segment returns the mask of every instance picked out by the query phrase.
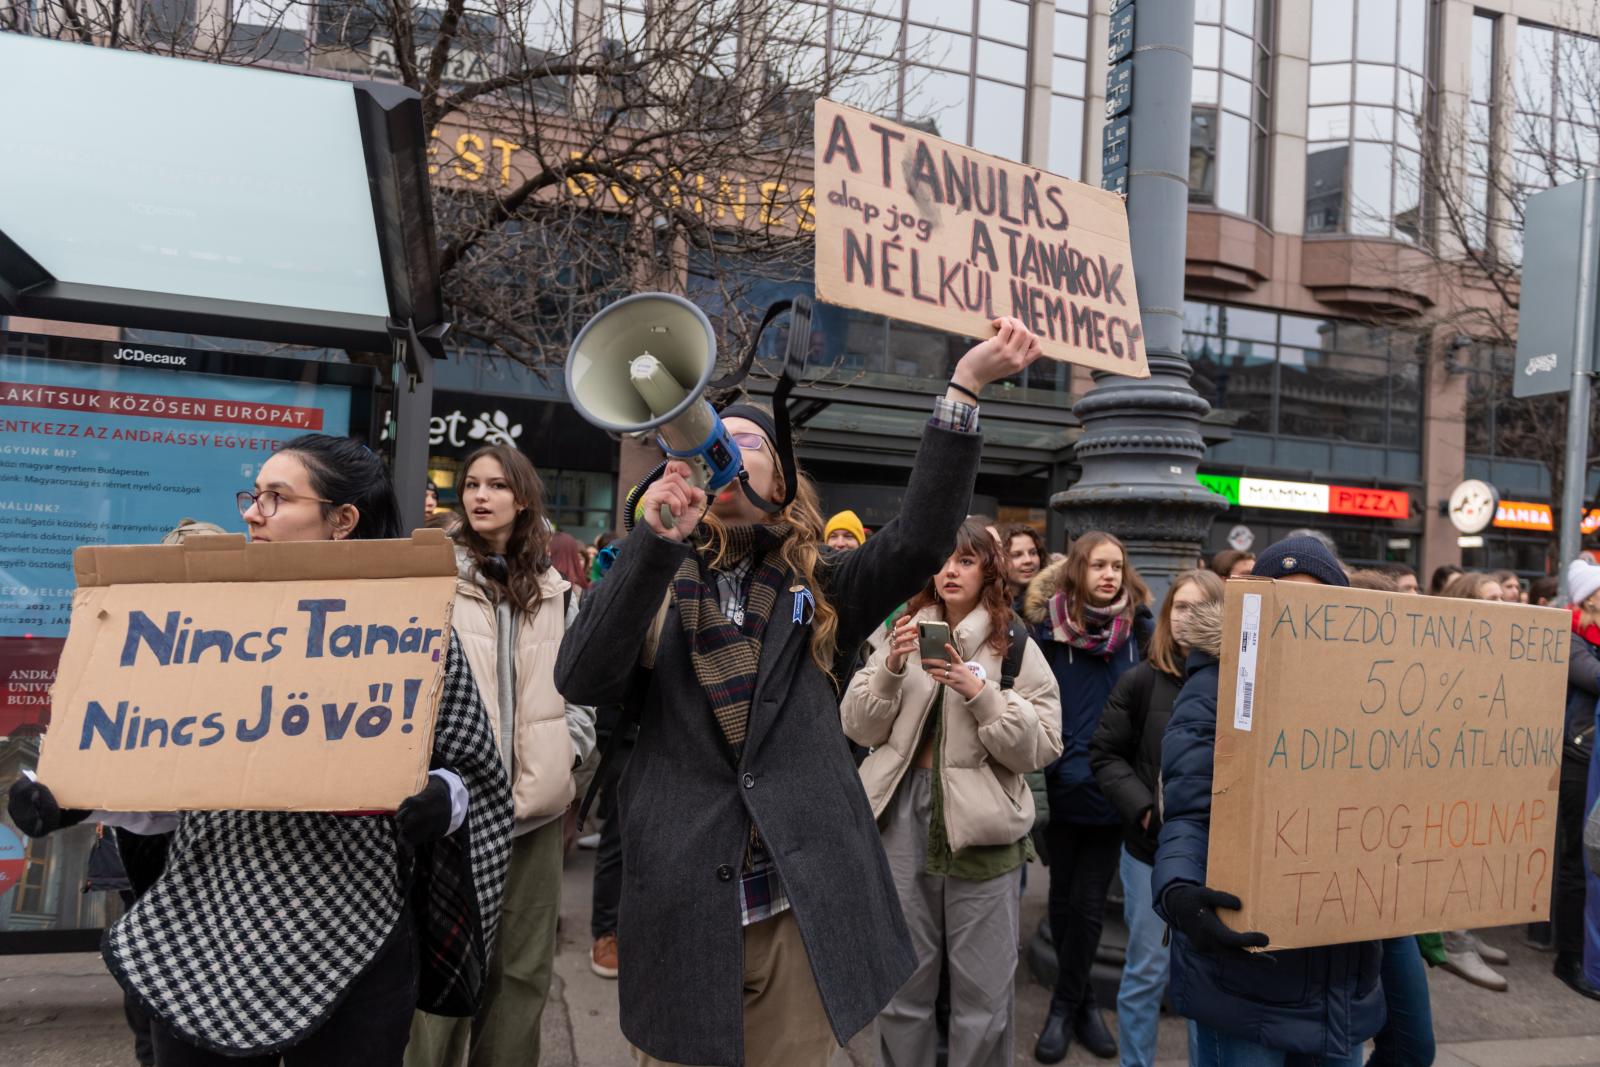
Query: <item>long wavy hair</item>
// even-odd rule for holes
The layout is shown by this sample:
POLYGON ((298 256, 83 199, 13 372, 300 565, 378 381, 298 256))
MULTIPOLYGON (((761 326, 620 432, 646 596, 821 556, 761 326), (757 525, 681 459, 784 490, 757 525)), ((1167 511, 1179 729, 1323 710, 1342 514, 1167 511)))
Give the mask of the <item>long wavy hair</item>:
MULTIPOLYGON (((834 675, 839 616, 816 577, 820 567, 827 565, 821 551, 825 522, 817 492, 809 477, 797 471, 798 484, 792 502, 769 521, 789 524, 791 530, 776 551, 780 561, 798 583, 810 590, 815 602, 809 646, 812 661, 827 675, 834 675)), ((726 544, 720 535, 725 524, 708 510, 701 522, 708 532, 705 549, 708 565, 714 569, 721 565, 726 544)), ((781 497, 787 490, 781 469, 774 469, 774 488, 781 497)))
POLYGON ((1072 542, 1064 568, 1059 592, 1066 597, 1067 611, 1074 624, 1082 628, 1085 624, 1083 609, 1092 599, 1088 576, 1089 560, 1094 550, 1105 544, 1115 545, 1121 553, 1123 564, 1122 589, 1127 595, 1127 604, 1124 615, 1131 622, 1138 608, 1149 604, 1151 596, 1148 588, 1129 561, 1125 546, 1115 535, 1102 531, 1089 531, 1072 542))
POLYGON ((463 508, 463 520, 454 533, 454 540, 464 548, 495 602, 503 598, 532 617, 536 615, 541 601, 539 576, 549 567, 548 550, 550 528, 546 519, 542 482, 531 460, 516 448, 502 444, 483 446, 470 454, 457 472, 455 490, 463 508), (505 564, 504 577, 490 559, 494 554, 487 542, 472 528, 465 493, 466 480, 474 464, 485 457, 497 460, 520 511, 515 518, 504 556, 505 564))
POLYGON ((1221 604, 1225 592, 1222 578, 1210 569, 1196 569, 1179 574, 1172 582, 1159 610, 1156 626, 1149 645, 1148 659, 1152 666, 1173 678, 1182 679, 1185 673, 1183 659, 1185 642, 1180 642, 1173 629, 1171 618, 1176 594, 1190 584, 1198 585, 1207 604, 1221 604))
MULTIPOLYGON (((969 518, 959 528, 951 556, 970 555, 979 559, 983 577, 978 608, 987 612, 990 619, 990 632, 985 644, 1002 659, 1009 650, 1009 625, 1013 612, 1007 585, 1008 562, 1002 560, 999 547, 983 521, 969 518)), ((942 616, 943 604, 938 592, 938 582, 943 570, 942 564, 940 570, 930 577, 923 587, 907 604, 907 613, 914 614, 930 605, 939 605, 942 616)))

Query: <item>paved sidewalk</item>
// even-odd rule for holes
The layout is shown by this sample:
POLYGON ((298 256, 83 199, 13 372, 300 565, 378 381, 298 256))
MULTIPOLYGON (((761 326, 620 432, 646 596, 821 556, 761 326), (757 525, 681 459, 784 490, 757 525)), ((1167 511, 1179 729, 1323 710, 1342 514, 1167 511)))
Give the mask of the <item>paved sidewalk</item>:
MULTIPOLYGON (((1514 930, 1490 931, 1487 939, 1511 953, 1510 991, 1500 995, 1480 990, 1438 969, 1429 973, 1440 1052, 1436 1067, 1600 1067, 1600 1005, 1575 996, 1549 974, 1552 957, 1524 948, 1514 930)), ((4 1067, 134 1067, 130 1039, 122 1016, 120 992, 95 954, 0 957, 0 1064, 4 1067)), ((580 850, 570 860, 564 882, 561 931, 551 1002, 543 1021, 544 1067, 629 1067, 628 1048, 617 1027, 616 983, 596 977, 588 968, 590 876, 594 853, 580 850)), ((1032 1064, 1031 1050, 1047 1011, 1049 994, 1023 973, 1017 980, 1017 1067, 1032 1064)), ((1178 1067, 1186 1062, 1186 1036, 1180 1020, 1163 1018, 1160 1031, 1159 1067, 1178 1067)), ((1022 911, 1024 928, 1031 931, 1044 911, 1047 877, 1038 866, 1032 869, 1022 911)), ((874 1060, 871 1028, 836 1056, 834 1067, 868 1067, 874 1060)), ((1102 1063, 1074 1048, 1066 1063, 1079 1067, 1102 1063)))

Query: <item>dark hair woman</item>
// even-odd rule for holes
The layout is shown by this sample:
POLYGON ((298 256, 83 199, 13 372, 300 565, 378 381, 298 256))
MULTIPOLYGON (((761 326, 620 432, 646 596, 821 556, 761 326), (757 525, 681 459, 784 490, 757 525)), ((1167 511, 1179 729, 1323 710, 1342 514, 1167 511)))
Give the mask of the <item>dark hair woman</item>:
POLYGON ((1445 589, 1452 580, 1463 572, 1461 567, 1451 564, 1442 564, 1434 569, 1430 578, 1429 589, 1430 595, 1443 595, 1445 589))
POLYGON ((1048 561, 1043 538, 1035 528, 1025 523, 1010 523, 999 530, 999 542, 1007 567, 1007 585, 1013 599, 1019 609, 1021 595, 1031 581, 1048 561))
POLYGON ((981 450, 976 393, 1038 358, 1039 340, 1014 319, 963 355, 924 432, 899 515, 854 552, 834 552, 821 544, 825 521, 803 476, 789 505, 774 419, 761 409, 741 404, 722 411, 755 505, 737 482, 713 498, 690 482, 688 465, 674 461, 643 495, 642 516, 563 644, 556 680, 567 699, 597 705, 625 702, 639 711, 639 736, 619 787, 627 873, 619 912, 621 1025, 649 1063, 823 1065, 888 1003, 918 965, 873 817, 840 736, 838 678, 868 633, 921 586, 946 557, 967 508, 981 450))
POLYGON ((1091 764, 1100 787, 1122 818, 1123 838, 1120 865, 1128 943, 1117 1000, 1117 1020, 1123 1063, 1147 1065, 1155 1063, 1157 1028, 1169 967, 1164 925, 1152 908, 1151 881, 1161 820, 1158 800, 1162 739, 1186 674, 1187 622, 1200 607, 1221 605, 1224 594, 1223 579, 1210 570, 1196 569, 1176 576, 1159 610, 1147 660, 1122 675, 1110 695, 1090 747, 1091 764))
POLYGON ((1228 549, 1217 553, 1212 559, 1209 565, 1210 571, 1223 580, 1249 575, 1253 567, 1256 557, 1252 552, 1233 549, 1228 549))
MULTIPOLYGON (((390 1067, 401 1063, 414 1008, 476 997, 475 973, 493 949, 511 820, 511 797, 478 694, 458 643, 451 639, 427 785, 391 815, 241 811, 103 817, 148 832, 176 830, 163 876, 107 934, 102 951, 111 972, 154 1020, 156 1062, 162 1066, 362 1063, 390 1067), (455 931, 452 956, 438 953, 440 930, 455 931), (459 896, 462 886, 474 887, 481 926, 472 921, 473 905, 459 896), (453 897, 430 892, 436 884, 454 888, 453 897)), ((308 434, 290 441, 264 463, 252 489, 237 495, 252 541, 346 540, 398 535, 400 512, 382 460, 356 441, 308 434)), ((9 811, 18 827, 35 837, 90 814, 60 811, 44 784, 22 780, 11 789, 9 811)))
POLYGON ((578 610, 578 597, 549 558, 550 530, 545 514, 542 483, 531 460, 517 448, 501 444, 478 448, 459 468, 455 488, 465 519, 456 533, 458 582, 452 625, 478 687, 512 788, 514 825, 499 943, 485 978, 490 992, 475 1018, 445 1018, 419 1011, 406 1058, 407 1067, 432 1067, 499 1064, 513 1058, 538 1062, 541 1020, 552 979, 564 853, 562 816, 576 793, 572 770, 595 749, 594 709, 566 703, 555 688, 554 670, 560 642, 578 610))
POLYGON ((1074 541, 1065 560, 1046 569, 1031 583, 1025 595, 1024 612, 1051 665, 1061 692, 1064 753, 1047 771, 1050 818, 1045 834, 1050 873, 1049 918, 1057 956, 1058 976, 1048 1018, 1033 1053, 1041 1063, 1057 1063, 1064 1057, 1073 1034, 1091 1052, 1105 1058, 1116 1054, 1116 1044, 1101 1015, 1088 977, 1101 932, 1105 895, 1116 867, 1122 836, 1118 814, 1101 791, 1090 768, 1089 745, 1116 680, 1139 663, 1153 630, 1148 589, 1129 564, 1123 543, 1107 532, 1091 531, 1074 541))
POLYGON ((886 643, 853 678, 841 708, 846 736, 873 751, 859 768, 918 955, 918 968, 878 1018, 878 1062, 886 1067, 918 1067, 935 1062, 938 1037, 934 1011, 943 966, 950 972, 949 1061, 953 1064, 1011 1063, 1014 1059, 1013 978, 1017 965, 1018 871, 1032 856, 1033 799, 1024 776, 1060 755, 1059 692, 1039 647, 1026 637, 1015 680, 1004 679, 1013 616, 1009 602, 1006 562, 984 524, 968 519, 957 535, 955 551, 910 602, 886 643), (918 623, 945 622, 952 638, 936 658, 918 654, 918 623))

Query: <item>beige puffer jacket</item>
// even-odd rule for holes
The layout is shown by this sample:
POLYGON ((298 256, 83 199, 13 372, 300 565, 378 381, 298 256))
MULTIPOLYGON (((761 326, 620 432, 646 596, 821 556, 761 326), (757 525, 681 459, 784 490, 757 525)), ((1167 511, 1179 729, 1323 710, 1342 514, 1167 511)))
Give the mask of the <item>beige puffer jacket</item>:
MULTIPOLYGON (((982 690, 969 703, 952 691, 945 693, 943 746, 940 760, 947 838, 953 851, 971 846, 1012 844, 1028 834, 1034 822, 1034 801, 1023 774, 1045 767, 1062 753, 1059 686, 1041 650, 1030 638, 1013 689, 1001 691, 999 684, 1003 657, 987 645, 991 623, 987 612, 978 609, 954 629, 955 646, 982 666, 987 676, 982 690)), ((841 707, 844 732, 853 742, 873 749, 859 770, 874 816, 882 816, 915 755, 939 686, 922 668, 914 652, 900 675, 885 666, 890 647, 886 642, 853 678, 841 707)), ((941 618, 940 607, 920 610, 916 620, 941 618)))
MULTIPOLYGON (((561 815, 575 796, 573 770, 594 748, 594 712, 589 708, 566 704, 554 683, 555 660, 567 625, 562 606, 569 583, 553 568, 547 568, 540 578, 541 609, 531 618, 519 612, 513 661, 516 692, 512 765, 515 835, 530 831, 561 815)), ((458 581, 452 623, 472 672, 498 744, 504 753, 506 741, 501 735, 498 653, 500 640, 496 608, 477 579, 475 570, 464 550, 457 547, 458 581)), ((578 610, 575 595, 571 611, 578 610)))

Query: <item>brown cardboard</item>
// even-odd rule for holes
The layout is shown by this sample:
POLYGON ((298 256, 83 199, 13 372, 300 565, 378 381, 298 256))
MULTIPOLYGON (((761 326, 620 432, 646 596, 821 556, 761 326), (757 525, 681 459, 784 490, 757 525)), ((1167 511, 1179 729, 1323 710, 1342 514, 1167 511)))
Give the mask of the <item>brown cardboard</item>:
POLYGON ((815 104, 815 274, 818 299, 974 337, 993 337, 992 320, 1002 315, 1018 317, 1040 336, 1046 356, 1137 378, 1148 376, 1124 202, 1118 195, 1001 158, 823 99, 815 104))
POLYGON ((1548 916, 1571 616, 1546 608, 1248 579, 1227 583, 1218 706, 1207 885, 1239 895, 1245 908, 1219 913, 1232 928, 1265 931, 1273 947, 1288 948, 1544 920, 1548 916), (1253 607, 1259 609, 1257 626, 1247 625, 1253 607))
POLYGON ((180 546, 88 546, 73 557, 79 584, 52 699, 52 717, 37 771, 64 807, 133 811, 219 810, 390 811, 425 784, 456 581, 455 554, 441 530, 419 530, 410 540, 249 544, 238 535, 195 538, 180 546))

